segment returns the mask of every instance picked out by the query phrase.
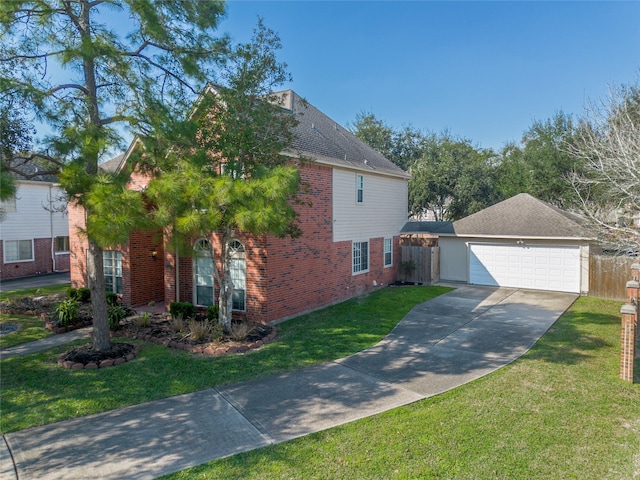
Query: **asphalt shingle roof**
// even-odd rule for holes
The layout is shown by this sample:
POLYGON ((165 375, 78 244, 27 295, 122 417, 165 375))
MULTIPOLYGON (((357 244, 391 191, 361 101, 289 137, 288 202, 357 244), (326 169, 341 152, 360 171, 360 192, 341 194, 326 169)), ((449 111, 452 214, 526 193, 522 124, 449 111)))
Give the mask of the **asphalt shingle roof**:
MULTIPOLYGON (((282 107, 298 118, 299 122, 294 131, 294 140, 292 146, 287 153, 295 156, 302 155, 317 161, 334 165, 393 175, 408 178, 409 174, 363 142, 350 132, 301 97, 291 89, 275 93, 284 101, 282 107)), ((126 158, 126 153, 100 164, 101 170, 114 172, 121 168, 126 158)))
POLYGON ((587 230, 585 220, 579 216, 562 210, 525 193, 522 193, 454 222, 408 222, 403 229, 403 233, 427 233, 445 235, 470 236, 540 238, 561 238, 592 239, 593 235, 587 230))
POLYGON ((368 170, 372 172, 378 172, 408 177, 406 172, 376 151, 364 143, 354 135, 301 97, 292 90, 277 93, 285 97, 284 107, 292 112, 299 119, 299 123, 294 130, 295 137, 291 153, 301 153, 320 161, 325 161, 335 165, 368 170))

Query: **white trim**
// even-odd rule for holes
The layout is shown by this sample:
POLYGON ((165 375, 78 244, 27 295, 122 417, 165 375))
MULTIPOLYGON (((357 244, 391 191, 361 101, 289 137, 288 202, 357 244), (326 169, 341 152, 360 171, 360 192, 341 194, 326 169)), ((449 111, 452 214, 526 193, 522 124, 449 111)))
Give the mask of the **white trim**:
POLYGON ((389 237, 385 237, 384 239, 383 237, 383 267, 386 268, 393 266, 393 238, 389 237), (386 264, 386 257, 387 253, 391 254, 390 255, 390 262, 386 264), (387 252, 386 248, 386 244, 388 240, 389 242, 390 248, 389 252, 387 252))
MULTIPOLYGON (((35 262, 35 250, 34 239, 17 239, 15 240, 3 240, 3 263, 6 264, 18 263, 35 262), (7 260, 6 247, 8 242, 27 242, 27 241, 31 242, 31 258, 29 259, 7 260)), ((19 256, 20 248, 18 243, 18 254, 19 256)))
POLYGON ((369 272, 370 266, 370 243, 368 239, 363 241, 352 241, 351 252, 352 253, 351 257, 352 275, 356 275, 364 273, 369 272), (358 266, 362 268, 362 244, 366 244, 366 267, 356 271, 355 269, 356 263, 355 265, 354 249, 356 244, 360 245, 359 250, 359 259, 358 266))

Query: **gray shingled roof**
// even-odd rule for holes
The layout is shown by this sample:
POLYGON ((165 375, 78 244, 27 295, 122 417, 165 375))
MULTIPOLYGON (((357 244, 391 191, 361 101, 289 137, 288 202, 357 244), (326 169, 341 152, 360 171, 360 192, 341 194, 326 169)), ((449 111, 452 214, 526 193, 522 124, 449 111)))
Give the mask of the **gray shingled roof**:
POLYGON ((562 210, 525 193, 522 193, 452 223, 446 222, 408 222, 403 229, 403 233, 431 233, 445 235, 470 236, 540 238, 560 238, 593 239, 593 235, 586 229, 586 221, 577 215, 562 210))
MULTIPOLYGON (((291 89, 275 93, 283 98, 283 108, 297 116, 299 122, 294 131, 294 141, 291 149, 287 153, 297 156, 301 155, 323 163, 352 168, 410 178, 409 174, 360 140, 354 135, 324 114, 301 97, 291 89)), ((123 166, 125 153, 100 164, 100 168, 106 171, 116 171, 123 166)))
POLYGON ((437 235, 438 234, 446 234, 451 235, 455 234, 453 227, 453 222, 447 221, 417 221, 415 222, 406 222, 401 231, 401 233, 425 233, 437 235))
POLYGON ((19 165, 12 165, 13 170, 9 171, 10 175, 17 180, 24 180, 36 182, 54 183, 58 183, 58 176, 51 174, 42 174, 37 172, 44 170, 42 168, 32 163, 26 163, 19 165))
POLYGON ((378 172, 408 177, 406 172, 376 151, 364 143, 355 136, 301 97, 292 90, 277 93, 286 97, 283 106, 297 116, 299 123, 294 131, 295 137, 293 144, 292 153, 301 153, 321 162, 327 162, 335 165, 368 170, 372 172, 378 172))
POLYGON ((111 159, 99 164, 99 168, 104 171, 113 173, 118 171, 121 167, 124 161, 125 154, 123 153, 111 159))

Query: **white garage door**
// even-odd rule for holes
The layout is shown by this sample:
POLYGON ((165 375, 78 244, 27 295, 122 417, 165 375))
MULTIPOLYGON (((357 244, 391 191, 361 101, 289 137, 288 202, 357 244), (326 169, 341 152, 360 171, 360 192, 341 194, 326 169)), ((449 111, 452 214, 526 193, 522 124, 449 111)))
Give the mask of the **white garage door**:
POLYGON ((470 244, 469 283, 473 284, 511 287, 580 293, 580 258, 579 247, 553 247, 470 244))

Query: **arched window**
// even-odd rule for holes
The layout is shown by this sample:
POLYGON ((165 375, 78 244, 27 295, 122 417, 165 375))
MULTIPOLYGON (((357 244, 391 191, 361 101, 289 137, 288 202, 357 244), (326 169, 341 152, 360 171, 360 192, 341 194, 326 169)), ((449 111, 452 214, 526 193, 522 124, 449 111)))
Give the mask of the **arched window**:
POLYGON ((236 240, 232 240, 229 244, 230 264, 230 273, 234 288, 233 293, 233 310, 238 310, 242 311, 246 310, 246 258, 245 249, 242 243, 236 240))
POLYGON ((214 288, 213 263, 211 243, 206 239, 198 239, 194 245, 194 260, 193 264, 194 278, 194 304, 205 306, 213 305, 214 301, 214 288))

